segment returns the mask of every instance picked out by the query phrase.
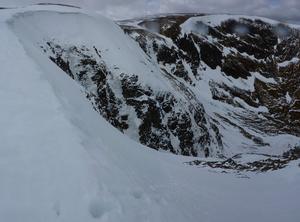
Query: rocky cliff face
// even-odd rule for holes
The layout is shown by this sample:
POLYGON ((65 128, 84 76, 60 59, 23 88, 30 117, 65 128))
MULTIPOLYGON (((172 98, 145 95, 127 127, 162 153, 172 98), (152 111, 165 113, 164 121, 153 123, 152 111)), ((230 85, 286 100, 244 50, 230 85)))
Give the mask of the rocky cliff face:
POLYGON ((120 44, 133 44, 124 50, 121 46, 113 51, 110 46, 104 47, 64 42, 55 38, 39 42, 40 48, 47 56, 70 76, 82 85, 96 110, 118 129, 137 141, 154 149, 169 151, 176 154, 196 156, 224 156, 240 152, 280 152, 290 145, 294 145, 299 142, 300 128, 300 32, 295 28, 263 18, 240 16, 191 14, 193 15, 171 15, 120 22, 119 24, 129 41, 120 44), (133 67, 144 67, 139 69, 124 69, 121 61, 136 54, 136 48, 140 48, 136 63, 126 64, 133 67), (119 49, 121 57, 108 61, 107 53, 118 54, 119 49))

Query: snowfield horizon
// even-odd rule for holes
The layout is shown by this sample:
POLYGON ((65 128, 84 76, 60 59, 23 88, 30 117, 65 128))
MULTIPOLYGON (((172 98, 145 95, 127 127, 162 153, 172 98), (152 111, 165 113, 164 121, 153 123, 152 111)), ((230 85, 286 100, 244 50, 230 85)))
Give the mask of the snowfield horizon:
POLYGON ((44 4, 17 8, 0 8, 0 111, 0 221, 11 222, 77 222, 102 221, 209 222, 230 221, 299 222, 300 174, 300 31, 294 26, 259 17, 236 15, 171 14, 115 22, 96 13, 74 7, 44 4))

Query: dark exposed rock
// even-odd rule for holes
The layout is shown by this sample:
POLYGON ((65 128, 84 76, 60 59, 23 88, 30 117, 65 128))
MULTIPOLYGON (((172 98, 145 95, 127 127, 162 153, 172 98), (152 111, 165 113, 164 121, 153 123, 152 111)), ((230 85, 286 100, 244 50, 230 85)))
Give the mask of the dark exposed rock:
POLYGON ((163 47, 159 48, 157 55, 157 60, 158 62, 162 62, 164 64, 175 64, 178 58, 178 57, 174 49, 175 48, 169 48, 165 46, 161 46, 163 47))
POLYGON ((210 68, 215 69, 216 69, 216 67, 221 65, 222 63, 222 52, 215 46, 207 42, 198 42, 198 43, 200 46, 200 50, 201 58, 210 68))
POLYGON ((190 162, 186 164, 193 165, 204 167, 208 167, 217 169, 232 170, 240 172, 245 171, 258 172, 262 172, 273 171, 285 168, 290 162, 300 159, 300 148, 298 147, 293 149, 292 149, 282 154, 282 156, 267 156, 268 158, 251 162, 243 163, 239 163, 237 158, 241 155, 238 154, 231 158, 221 161, 204 161, 198 160, 190 162))

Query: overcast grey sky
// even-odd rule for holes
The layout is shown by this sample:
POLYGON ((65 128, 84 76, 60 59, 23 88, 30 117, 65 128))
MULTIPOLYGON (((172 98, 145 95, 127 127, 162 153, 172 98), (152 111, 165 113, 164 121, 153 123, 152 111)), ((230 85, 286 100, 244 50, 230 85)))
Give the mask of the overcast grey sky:
POLYGON ((287 21, 296 23, 300 23, 300 0, 0 0, 0 6, 7 5, 24 5, 42 2, 61 3, 72 4, 98 11, 109 17, 116 19, 125 18, 130 18, 149 14, 180 12, 195 12, 218 13, 228 13, 243 14, 264 16, 277 19, 283 21, 287 21))

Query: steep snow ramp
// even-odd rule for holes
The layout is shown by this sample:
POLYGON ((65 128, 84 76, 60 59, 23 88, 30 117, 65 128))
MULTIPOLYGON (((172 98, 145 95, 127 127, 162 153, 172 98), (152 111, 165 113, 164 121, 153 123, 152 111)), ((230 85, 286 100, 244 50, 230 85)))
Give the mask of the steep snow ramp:
POLYGON ((80 83, 85 89, 96 110, 114 126, 131 138, 154 149, 170 151, 177 154, 200 156, 208 155, 215 156, 222 154, 222 144, 214 123, 209 121, 201 104, 187 88, 183 87, 182 83, 168 74, 143 51, 139 44, 132 39, 117 25, 111 21, 98 15, 75 12, 68 13, 53 11, 37 11, 18 14, 12 22, 12 26, 18 35, 30 42, 63 70, 71 77, 80 83))

